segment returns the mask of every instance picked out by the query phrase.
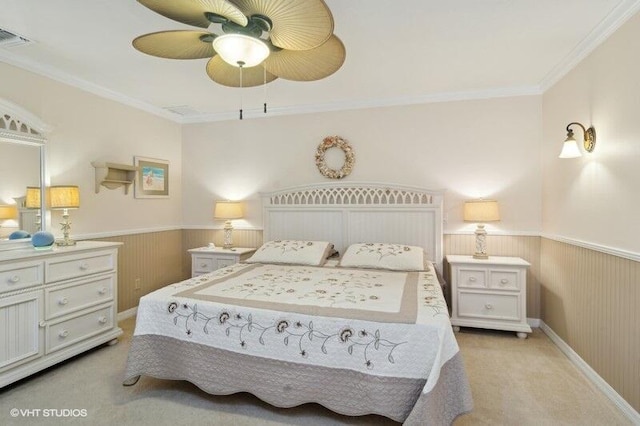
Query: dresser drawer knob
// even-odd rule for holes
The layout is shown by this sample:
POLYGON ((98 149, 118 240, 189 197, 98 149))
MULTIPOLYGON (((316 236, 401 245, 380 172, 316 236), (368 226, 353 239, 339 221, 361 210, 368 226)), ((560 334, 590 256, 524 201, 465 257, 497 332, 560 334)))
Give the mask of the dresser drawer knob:
POLYGON ((58 334, 60 338, 66 338, 69 334, 68 330, 64 329, 58 333, 58 334))
POLYGON ((101 316, 98 318, 98 322, 101 324, 106 324, 107 322, 107 317, 105 316, 101 316))
POLYGON ((20 276, 16 275, 14 275, 8 280, 12 283, 18 283, 20 280, 20 276))
POLYGON ((485 307, 487 310, 491 310, 493 309, 493 305, 488 303, 486 305, 485 303, 485 307))
POLYGON ((98 293, 101 295, 103 295, 107 293, 107 288, 103 286, 104 287, 102 287, 98 289, 98 293))
POLYGON ((67 305, 68 303, 68 299, 65 297, 63 297, 59 299, 58 304, 62 306, 67 305))
POLYGON ((471 282, 475 282, 477 281, 476 277, 470 277, 469 280, 471 282))
POLYGON ((500 284, 503 285, 505 285, 509 283, 509 280, 505 278, 504 278, 500 280, 500 284))
POLYGON ((81 263, 83 264, 80 264, 79 268, 84 271, 85 270, 89 269, 89 264, 85 262, 81 263))
POLYGON ((46 322, 44 321, 40 321, 38 325, 39 325, 40 328, 44 328, 46 326, 46 322))

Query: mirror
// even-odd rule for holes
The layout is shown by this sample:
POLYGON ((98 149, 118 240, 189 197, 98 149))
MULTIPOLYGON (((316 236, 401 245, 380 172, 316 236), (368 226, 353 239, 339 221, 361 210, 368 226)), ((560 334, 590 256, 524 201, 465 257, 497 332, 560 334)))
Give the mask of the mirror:
POLYGON ((19 107, 0 99, 0 234, 0 250, 10 243, 27 242, 28 238, 13 240, 7 239, 14 231, 23 230, 30 235, 40 230, 45 230, 46 226, 42 215, 45 200, 43 191, 45 180, 45 138, 40 132, 46 128, 38 119, 19 107), (20 119, 30 120, 28 124, 20 119))

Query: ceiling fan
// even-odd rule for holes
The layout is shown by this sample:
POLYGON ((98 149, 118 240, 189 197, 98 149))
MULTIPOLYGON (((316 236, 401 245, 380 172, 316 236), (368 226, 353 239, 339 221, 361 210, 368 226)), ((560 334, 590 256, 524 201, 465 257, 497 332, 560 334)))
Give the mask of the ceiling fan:
POLYGON ((179 59, 191 59, 210 58, 206 67, 207 74, 214 81, 222 85, 232 87, 250 87, 268 83, 278 78, 297 81, 314 81, 330 76, 343 65, 346 54, 345 47, 339 38, 333 34, 334 24, 331 12, 323 0, 138 0, 142 5, 170 19, 208 30, 180 30, 156 32, 140 36, 133 40, 133 46, 141 52, 162 58, 179 59))

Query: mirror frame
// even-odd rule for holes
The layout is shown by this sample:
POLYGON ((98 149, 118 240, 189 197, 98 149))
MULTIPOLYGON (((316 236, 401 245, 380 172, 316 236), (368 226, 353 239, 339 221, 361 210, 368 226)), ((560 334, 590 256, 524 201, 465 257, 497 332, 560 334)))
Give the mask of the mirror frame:
MULTIPOLYGON (((47 230, 46 209, 46 185, 47 181, 46 166, 46 145, 47 139, 45 134, 52 131, 52 127, 46 124, 36 116, 24 109, 4 99, 0 99, 0 119, 6 125, 0 128, 0 141, 4 142, 35 146, 39 148, 40 187, 41 203, 40 207, 41 215, 41 230, 47 230)), ((26 245, 30 245, 30 237, 29 239, 0 241, 0 250, 16 248, 26 245)))

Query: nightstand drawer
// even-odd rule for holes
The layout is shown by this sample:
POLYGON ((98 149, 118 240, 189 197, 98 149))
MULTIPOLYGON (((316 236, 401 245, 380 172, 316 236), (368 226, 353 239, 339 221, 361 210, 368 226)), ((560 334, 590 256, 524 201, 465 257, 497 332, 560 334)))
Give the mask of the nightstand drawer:
POLYGON ((233 265, 238 262, 237 261, 235 258, 219 258, 217 264, 218 269, 232 265, 233 265))
POLYGON ((488 318, 492 319, 520 321, 521 317, 519 308, 520 304, 520 297, 516 294, 493 294, 466 292, 460 291, 457 296, 458 317, 463 318, 488 318))
POLYGON ((46 341, 47 353, 61 349, 86 338, 90 337, 113 328, 113 308, 111 304, 109 306, 51 325, 47 328, 46 341))
POLYGON ((519 278, 519 272, 516 270, 506 271, 508 270, 489 270, 489 275, 490 289, 520 291, 519 278))
POLYGON ((216 268, 216 259, 211 257, 199 256, 193 256, 192 262, 192 266, 193 270, 199 273, 206 273, 214 271, 216 268))
POLYGON ((6 267, 0 268, 0 293, 27 288, 33 286, 43 284, 43 266, 41 262, 38 263, 32 263, 14 264, 7 268, 6 267))
POLYGON ((480 269, 459 268, 457 278, 457 287, 476 288, 486 288, 486 275, 484 270, 480 269))
POLYGON ((113 292, 115 276, 112 274, 110 275, 82 281, 71 284, 45 289, 45 318, 49 319, 96 305, 107 303, 113 299, 113 292))

